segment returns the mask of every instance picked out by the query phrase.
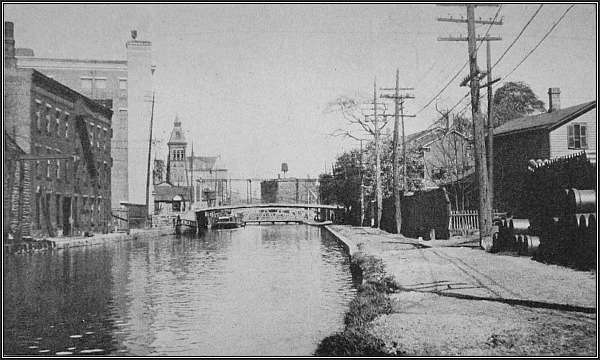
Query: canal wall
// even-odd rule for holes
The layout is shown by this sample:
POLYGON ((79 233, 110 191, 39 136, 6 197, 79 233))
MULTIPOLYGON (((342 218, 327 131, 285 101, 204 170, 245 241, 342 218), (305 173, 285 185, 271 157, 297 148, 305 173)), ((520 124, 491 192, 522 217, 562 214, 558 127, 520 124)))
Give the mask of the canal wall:
POLYGON ((339 232, 335 231, 331 226, 324 226, 324 228, 332 234, 341 244, 348 253, 352 259, 353 254, 354 254, 359 251, 358 244, 359 243, 343 235, 339 232))
POLYGON ((4 252, 9 254, 18 253, 30 253, 28 252, 56 249, 64 249, 76 247, 97 245, 110 242, 134 240, 142 236, 149 237, 156 237, 174 234, 174 230, 172 226, 166 226, 150 229, 131 229, 129 233, 118 233, 98 234, 88 237, 58 237, 46 239, 36 239, 13 244, 4 244, 4 252))
POLYGON ((393 278, 386 274, 382 259, 372 255, 363 249, 363 244, 350 237, 345 236, 331 226, 324 227, 336 238, 349 254, 351 262, 351 270, 353 278, 358 283, 356 296, 350 303, 344 318, 344 330, 322 339, 313 355, 320 356, 381 356, 400 355, 395 348, 388 347, 384 341, 369 332, 370 325, 378 316, 392 313, 392 304, 388 294, 393 288, 393 278))

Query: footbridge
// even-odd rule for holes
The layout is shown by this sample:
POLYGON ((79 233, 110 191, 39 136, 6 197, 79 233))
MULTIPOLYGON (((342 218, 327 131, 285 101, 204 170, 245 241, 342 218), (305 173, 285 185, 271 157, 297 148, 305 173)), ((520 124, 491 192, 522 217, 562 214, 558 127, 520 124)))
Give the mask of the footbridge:
POLYGON ((322 221, 334 221, 341 219, 341 215, 344 210, 343 207, 336 205, 289 203, 257 203, 255 204, 247 204, 227 205, 194 209, 196 221, 198 228, 205 228, 212 224, 214 220, 220 213, 227 212, 232 212, 243 213, 242 221, 245 223, 298 223, 315 220, 322 221))

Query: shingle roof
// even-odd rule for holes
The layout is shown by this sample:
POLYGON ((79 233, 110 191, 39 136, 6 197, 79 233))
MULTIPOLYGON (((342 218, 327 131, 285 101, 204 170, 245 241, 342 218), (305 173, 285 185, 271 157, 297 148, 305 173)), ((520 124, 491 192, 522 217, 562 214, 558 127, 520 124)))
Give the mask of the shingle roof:
POLYGON ((187 186, 174 186, 168 183, 164 182, 156 185, 154 187, 155 192, 154 197, 154 201, 165 201, 170 202, 177 194, 187 200, 189 199, 191 191, 191 187, 187 186))
MULTIPOLYGON (((201 170, 205 171, 210 170, 215 170, 215 166, 217 158, 217 156, 194 156, 193 159, 193 169, 198 171, 201 170)), ((187 160, 189 164, 192 157, 188 155, 187 160)))
POLYGON ((171 133, 168 143, 169 144, 187 144, 184 134, 181 127, 181 123, 179 120, 177 114, 174 121, 174 126, 171 133))
POLYGON ((583 114, 596 107, 596 101, 592 101, 558 110, 551 112, 517 118, 509 121, 499 126, 494 129, 494 136, 501 136, 519 132, 521 132, 544 129, 551 130, 583 114))

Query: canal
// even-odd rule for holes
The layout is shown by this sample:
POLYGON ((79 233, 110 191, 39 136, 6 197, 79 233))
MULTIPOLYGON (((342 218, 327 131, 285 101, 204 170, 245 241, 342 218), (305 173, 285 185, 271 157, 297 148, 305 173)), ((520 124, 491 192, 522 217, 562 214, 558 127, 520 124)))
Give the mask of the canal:
POLYGON ((324 229, 302 225, 267 225, 228 230, 212 230, 194 237, 166 236, 26 255, 4 256, 4 323, 4 354, 66 355, 70 354, 156 356, 268 356, 272 355, 311 356, 320 340, 343 328, 343 316, 355 292, 350 271, 349 260, 340 244, 324 229))

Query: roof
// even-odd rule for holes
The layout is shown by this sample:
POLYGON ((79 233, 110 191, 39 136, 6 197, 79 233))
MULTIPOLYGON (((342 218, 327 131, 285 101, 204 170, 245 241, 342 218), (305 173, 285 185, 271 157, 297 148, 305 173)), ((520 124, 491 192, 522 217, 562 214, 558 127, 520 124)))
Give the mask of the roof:
POLYGON ((422 131, 407 135, 405 140, 407 145, 421 147, 430 145, 433 142, 441 138, 446 134, 450 133, 454 133, 467 139, 469 138, 461 133, 453 129, 447 132, 444 128, 437 127, 433 127, 422 131))
POLYGON ((78 98, 83 100, 84 104, 91 110, 97 112, 107 118, 104 120, 111 124, 111 120, 113 112, 110 108, 105 106, 104 104, 92 99, 53 79, 34 69, 19 69, 20 72, 25 74, 29 72, 28 76, 30 76, 33 82, 39 85, 43 85, 54 94, 64 97, 75 103, 78 98))
POLYGON ((515 133, 538 130, 552 130, 578 117, 596 107, 596 101, 591 101, 585 103, 558 110, 551 112, 517 118, 507 122, 499 126, 494 129, 494 136, 502 136, 515 133))
POLYGON ((174 126, 169 139, 168 144, 187 144, 184 134, 181 128, 181 123, 178 118, 178 116, 176 116, 174 122, 174 126))
POLYGON ((154 185, 154 201, 165 202, 171 202, 176 195, 181 196, 184 200, 189 199, 191 192, 191 186, 175 186, 165 182, 155 185, 154 185))
MULTIPOLYGON (((214 170, 217 158, 217 156, 194 156, 193 159, 194 159, 192 164, 190 165, 193 165, 193 170, 196 171, 203 171, 214 170)), ((192 158, 192 157, 188 155, 187 160, 189 164, 192 158)))
POLYGON ((19 146, 13 137, 8 134, 6 130, 4 130, 4 148, 5 152, 8 152, 12 151, 15 153, 22 154, 26 154, 24 150, 19 146))

